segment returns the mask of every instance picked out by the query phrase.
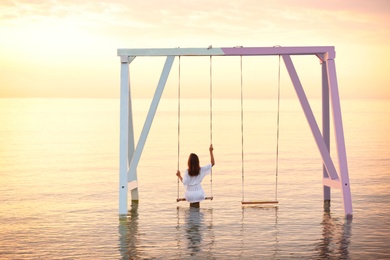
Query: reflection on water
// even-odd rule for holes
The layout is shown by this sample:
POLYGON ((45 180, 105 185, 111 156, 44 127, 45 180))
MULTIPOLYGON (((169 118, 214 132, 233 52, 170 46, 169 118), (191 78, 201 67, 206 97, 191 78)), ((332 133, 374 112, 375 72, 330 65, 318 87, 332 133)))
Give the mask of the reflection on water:
POLYGON ((138 251, 138 203, 133 201, 131 206, 131 210, 129 212, 127 216, 120 216, 119 221, 119 226, 120 252, 123 259, 137 259, 141 256, 138 251))
POLYGON ((258 257, 261 253, 268 258, 271 254, 273 259, 280 259, 279 250, 279 240, 278 217, 278 206, 269 205, 263 206, 256 205, 254 206, 243 206, 242 209, 241 232, 241 248, 240 257, 244 258, 248 255, 256 255, 256 250, 259 248, 258 241, 263 241, 262 247, 266 245, 268 253, 263 250, 263 253, 257 252, 258 257), (263 237, 258 240, 253 239, 256 234, 263 237), (252 253, 251 249, 255 249, 252 253), (265 234, 268 237, 264 237, 265 234))
POLYGON ((191 207, 186 215, 185 224, 185 228, 187 235, 187 248, 191 251, 191 255, 196 255, 196 253, 200 251, 200 247, 202 240, 202 236, 201 232, 202 228, 201 226, 203 223, 203 213, 199 211, 201 210, 199 208, 195 208, 191 207))
POLYGON ((344 219, 342 224, 339 218, 333 218, 330 212, 325 211, 323 215, 322 228, 323 228, 322 237, 316 249, 318 253, 321 258, 332 258, 336 257, 340 259, 349 259, 349 250, 348 248, 350 243, 351 233, 352 219, 344 219))
POLYGON ((213 209, 207 209, 195 208, 191 207, 185 208, 177 207, 177 227, 176 225, 177 235, 176 237, 177 241, 177 246, 179 249, 183 249, 182 246, 183 242, 185 245, 185 254, 192 257, 203 258, 205 257, 210 258, 212 255, 212 249, 214 242, 213 219, 213 209))
MULTIPOLYGON (((119 219, 119 249, 122 259, 135 259, 148 258, 148 255, 162 255, 148 251, 147 248, 153 248, 168 257, 174 259, 183 259, 190 258, 203 259, 218 258, 221 254, 221 248, 215 248, 216 234, 221 242, 224 237, 238 241, 230 245, 229 251, 223 251, 222 257, 241 258, 254 257, 272 259, 279 259, 294 255, 316 259, 350 259, 351 220, 333 217, 330 212, 324 211, 321 224, 322 232, 316 241, 313 236, 314 244, 308 243, 308 250, 305 254, 300 250, 286 245, 292 232, 305 232, 301 223, 294 229, 289 232, 283 231, 283 224, 278 224, 278 207, 242 207, 242 217, 239 225, 239 233, 234 233, 235 225, 231 224, 224 226, 213 226, 213 209, 182 207, 177 207, 176 214, 176 226, 167 227, 169 233, 175 232, 175 239, 164 243, 160 237, 160 245, 141 245, 146 242, 140 240, 140 233, 144 234, 144 231, 140 231, 139 220, 138 203, 133 203, 128 215, 119 219)), ((218 245, 224 247, 223 243, 218 245)))
MULTIPOLYGON (((322 211, 321 173, 322 164, 315 144, 305 137, 310 133, 300 107, 286 100, 284 123, 281 150, 282 155, 278 195, 281 199, 277 209, 241 208, 240 162, 236 147, 241 147, 239 128, 232 127, 239 117, 230 100, 216 101, 215 147, 219 147, 218 168, 213 188, 216 199, 211 204, 203 203, 214 210, 201 209, 192 213, 188 207, 177 209, 174 200, 176 188, 175 178, 156 178, 156 172, 171 172, 177 154, 175 124, 178 115, 175 109, 167 109, 162 116, 156 118, 148 142, 151 147, 145 149, 139 169, 142 174, 142 204, 133 206, 126 216, 118 221, 117 210, 118 164, 117 135, 118 131, 118 100, 24 100, 0 99, 0 155, 0 259, 53 259, 57 258, 78 259, 185 259, 192 258, 203 259, 213 257, 220 259, 289 259, 293 258, 314 259, 385 259, 389 257, 390 211, 388 205, 390 176, 389 171, 389 134, 390 128, 389 101, 358 102, 348 100, 345 118, 352 187, 357 192, 353 193, 355 210, 353 236, 351 223, 344 220, 341 196, 332 197, 332 213, 322 211), (299 182, 293 181, 300 175, 299 182)), ((257 122, 254 136, 266 136, 261 125, 273 125, 269 111, 269 101, 253 100, 246 115, 249 121, 257 122)), ((192 124, 182 124, 189 136, 208 136, 208 129, 191 128, 192 124)), ((273 168, 274 154, 260 149, 264 169, 273 168)), ((259 151, 258 142, 248 142, 248 154, 259 151)), ((187 118, 200 117, 208 122, 208 112, 188 114, 187 118)), ((135 117, 135 125, 142 125, 145 119, 140 111, 135 117)), ((246 191, 258 194, 259 186, 247 184, 246 191)), ((251 168, 257 167, 257 158, 247 163, 251 168)), ((193 146, 183 143, 183 147, 203 147, 203 141, 193 146)), ((264 183, 267 179, 259 178, 255 173, 254 181, 264 183)), ((260 192, 267 192, 267 188, 272 186, 262 185, 260 192)), ((270 183, 274 184, 274 175, 270 174, 270 183)))

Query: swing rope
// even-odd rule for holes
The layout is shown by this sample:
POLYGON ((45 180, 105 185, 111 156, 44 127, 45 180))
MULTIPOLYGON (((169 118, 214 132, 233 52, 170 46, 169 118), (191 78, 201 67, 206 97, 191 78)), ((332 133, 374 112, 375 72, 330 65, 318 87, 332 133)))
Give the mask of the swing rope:
POLYGON ((242 56, 240 61, 241 81, 241 138, 242 152, 241 156, 242 162, 242 204, 271 204, 278 203, 277 196, 278 187, 279 155, 279 143, 280 121, 280 82, 281 77, 280 68, 281 61, 281 57, 279 54, 278 75, 278 93, 277 100, 278 98, 277 107, 277 134, 276 140, 277 138, 276 146, 275 179, 275 201, 259 201, 245 202, 244 197, 244 191, 245 193, 244 186, 244 127, 243 120, 244 122, 243 109, 243 87, 242 56))
MULTIPOLYGON (((212 92, 213 88, 212 87, 212 57, 210 54, 210 74, 209 78, 210 82, 210 88, 209 86, 210 92, 209 96, 210 102, 210 143, 211 145, 213 140, 212 129, 213 124, 212 126, 213 119, 212 114, 212 99, 213 94, 212 92)), ((210 195, 212 199, 213 197, 213 192, 212 187, 213 181, 212 179, 213 175, 213 171, 211 166, 210 179, 210 195)))
POLYGON ((242 170, 241 168, 242 174, 242 202, 244 202, 244 191, 245 193, 244 186, 244 126, 243 122, 244 118, 243 117, 243 83, 242 60, 242 56, 240 56, 240 76, 241 94, 241 149, 241 162, 242 170))
MULTIPOLYGON (((177 152, 177 169, 180 170, 180 116, 181 112, 180 110, 181 106, 180 102, 181 98, 180 88, 181 90, 181 56, 179 56, 178 71, 178 127, 177 129, 178 133, 177 152)), ((177 201, 179 201, 180 185, 180 180, 178 176, 177 178, 177 201)))
POLYGON ((276 160, 275 179, 276 177, 275 184, 275 201, 278 201, 277 195, 278 187, 278 176, 279 166, 278 168, 279 162, 279 142, 280 122, 280 82, 281 74, 280 67, 281 61, 281 57, 279 54, 278 67, 278 96, 277 115, 277 135, 276 154, 276 160))

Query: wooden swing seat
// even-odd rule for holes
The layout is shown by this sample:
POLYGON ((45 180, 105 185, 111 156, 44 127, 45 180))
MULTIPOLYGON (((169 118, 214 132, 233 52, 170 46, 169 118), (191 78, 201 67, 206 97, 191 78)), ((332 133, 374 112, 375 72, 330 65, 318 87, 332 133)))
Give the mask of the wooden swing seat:
POLYGON ((257 204, 278 204, 278 201, 242 201, 241 203, 243 204, 241 205, 257 204))
MULTIPOLYGON (((183 201, 187 201, 186 200, 185 198, 177 198, 177 202, 183 201)), ((205 197, 205 200, 213 200, 213 197, 205 197)))

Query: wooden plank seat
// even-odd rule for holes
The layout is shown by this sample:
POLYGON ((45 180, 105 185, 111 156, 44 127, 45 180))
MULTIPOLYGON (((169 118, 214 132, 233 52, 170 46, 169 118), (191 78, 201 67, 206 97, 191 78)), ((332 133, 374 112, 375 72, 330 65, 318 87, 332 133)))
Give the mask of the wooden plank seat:
POLYGON ((241 201, 242 205, 259 204, 278 204, 278 201, 242 201, 242 203, 241 201))
MULTIPOLYGON (((186 200, 185 198, 177 198, 177 202, 183 201, 187 201, 186 200)), ((205 200, 213 200, 213 197, 205 197, 205 200)))

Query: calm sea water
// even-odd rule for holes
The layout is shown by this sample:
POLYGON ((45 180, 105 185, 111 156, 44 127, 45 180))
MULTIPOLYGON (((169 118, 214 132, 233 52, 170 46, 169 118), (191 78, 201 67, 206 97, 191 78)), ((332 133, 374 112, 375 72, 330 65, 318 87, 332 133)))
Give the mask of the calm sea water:
MULTIPOLYGON (((202 202, 200 210, 191 210, 185 202, 176 203, 178 188, 175 174, 178 162, 177 103, 173 100, 162 100, 145 147, 138 169, 140 204, 130 207, 127 217, 120 218, 118 213, 119 147, 119 100, 62 99, 0 99, 0 259, 7 259, 233 259, 237 258, 288 259, 293 258, 316 259, 384 259, 390 257, 389 241, 390 235, 390 100, 343 100, 342 105, 354 214, 352 222, 344 219, 340 190, 333 190, 330 212, 324 212, 322 194, 322 168, 320 156, 298 102, 294 100, 282 100, 280 117, 279 168, 277 187, 278 207, 241 207, 242 195, 247 200, 275 200, 276 114, 276 100, 247 100, 244 107, 244 193, 242 187, 241 137, 240 105, 238 100, 215 100, 213 106, 212 137, 216 162, 213 172, 213 189, 207 176, 203 182, 206 193, 214 196, 214 200, 202 202)), ((183 171, 189 152, 196 152, 204 164, 208 162, 208 146, 210 142, 209 108, 207 100, 183 100, 182 105, 179 165, 183 171)), ((150 100, 134 100, 136 139, 140 133, 150 100)), ((320 101, 312 101, 315 114, 320 119, 320 101)), ((184 189, 179 186, 179 197, 184 189)))

